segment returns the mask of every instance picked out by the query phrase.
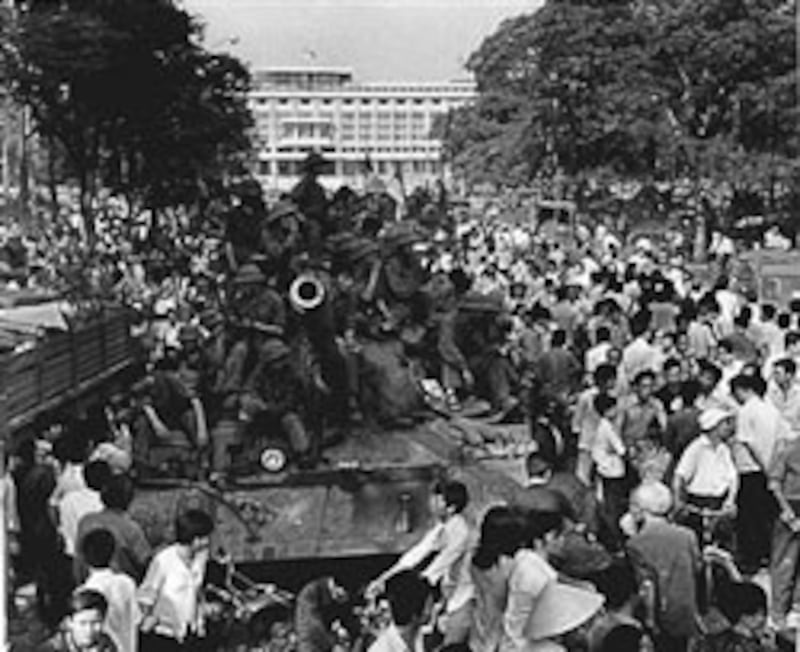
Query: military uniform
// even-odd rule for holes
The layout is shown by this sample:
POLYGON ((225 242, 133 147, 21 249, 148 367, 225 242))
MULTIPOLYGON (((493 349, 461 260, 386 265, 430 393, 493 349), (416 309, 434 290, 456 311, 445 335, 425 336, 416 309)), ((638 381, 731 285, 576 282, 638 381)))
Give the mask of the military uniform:
POLYGON ((251 420, 247 430, 256 437, 278 427, 286 438, 292 450, 302 465, 312 463, 315 452, 312 440, 301 416, 305 393, 303 383, 291 358, 291 352, 288 346, 279 339, 270 339, 263 343, 259 351, 258 363, 246 382, 242 403, 242 412, 251 420))

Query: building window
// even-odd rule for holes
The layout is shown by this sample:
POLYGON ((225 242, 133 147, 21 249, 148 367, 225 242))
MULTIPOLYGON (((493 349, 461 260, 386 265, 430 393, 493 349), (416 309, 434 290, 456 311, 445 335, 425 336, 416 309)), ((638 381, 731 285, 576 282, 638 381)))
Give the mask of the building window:
POLYGON ((278 161, 278 176, 296 176, 298 169, 297 163, 294 161, 278 161))

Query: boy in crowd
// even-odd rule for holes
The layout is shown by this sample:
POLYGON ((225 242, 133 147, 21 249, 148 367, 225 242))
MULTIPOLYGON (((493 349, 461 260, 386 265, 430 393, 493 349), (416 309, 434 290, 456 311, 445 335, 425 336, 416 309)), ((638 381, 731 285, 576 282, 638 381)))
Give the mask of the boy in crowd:
POLYGON ((202 588, 208 559, 209 539, 214 527, 211 517, 202 510, 190 509, 176 517, 175 525, 176 541, 155 555, 138 590, 138 601, 142 611, 142 649, 148 652, 194 652, 205 649, 205 625, 202 610, 202 588))
POLYGON ((617 524, 626 510, 626 447, 614 425, 616 410, 616 399, 607 395, 598 395, 594 402, 594 407, 600 418, 592 452, 592 458, 602 485, 602 495, 604 523, 610 536, 609 543, 620 544, 622 536, 617 524))
POLYGON ((446 602, 447 613, 451 613, 463 605, 461 600, 467 597, 455 591, 457 583, 462 571, 462 565, 466 562, 470 539, 470 527, 463 513, 468 503, 468 493, 465 485, 455 480, 435 485, 431 500, 431 510, 438 519, 438 523, 426 533, 422 539, 410 549, 391 567, 374 580, 367 589, 367 594, 376 595, 381 593, 388 580, 402 571, 416 568, 429 559, 420 576, 433 587, 439 587, 446 602))
POLYGON ((89 570, 89 576, 82 588, 96 590, 105 597, 107 603, 106 630, 120 652, 136 652, 138 645, 139 610, 136 601, 136 586, 133 580, 126 574, 112 570, 110 566, 116 547, 114 535, 106 529, 97 529, 89 532, 82 541, 82 553, 89 570))
POLYGON ((617 379, 617 372, 615 367, 609 364, 600 364, 593 374, 594 386, 588 388, 579 394, 572 419, 572 430, 578 434, 578 457, 576 471, 577 477, 587 485, 591 485, 593 472, 592 450, 600 419, 594 407, 594 400, 599 395, 609 395, 613 392, 617 379))
POLYGON ((73 594, 69 601, 67 614, 58 633, 37 648, 37 652, 117 652, 117 647, 111 639, 103 630, 104 621, 107 613, 107 603, 103 595, 95 590, 87 589, 80 589, 73 594))

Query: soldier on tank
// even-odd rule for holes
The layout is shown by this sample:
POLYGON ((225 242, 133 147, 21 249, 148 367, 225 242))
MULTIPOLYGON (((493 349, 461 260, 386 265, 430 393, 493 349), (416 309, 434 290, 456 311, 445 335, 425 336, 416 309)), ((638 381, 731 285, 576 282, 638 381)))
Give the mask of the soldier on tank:
POLYGON ((233 271, 257 251, 259 244, 259 235, 261 228, 261 222, 266 211, 264 203, 262 189, 259 183, 253 179, 247 179, 242 181, 235 186, 230 209, 226 215, 225 232, 227 267, 233 271))
POLYGON ((415 230, 404 225, 398 225, 387 232, 383 239, 382 263, 377 278, 372 279, 366 293, 368 299, 375 302, 384 317, 384 330, 396 329, 411 317, 411 304, 420 292, 427 279, 427 275, 421 264, 419 257, 413 249, 414 244, 419 243, 421 236, 415 230))
POLYGON ((288 200, 281 200, 274 205, 267 215, 261 234, 261 248, 265 256, 265 265, 269 273, 278 275, 278 285, 286 285, 291 279, 285 276, 290 270, 293 258, 301 251, 303 244, 303 233, 304 219, 295 204, 288 200))
POLYGON ((324 187, 319 183, 318 178, 325 170, 329 166, 330 162, 317 152, 311 152, 302 163, 301 167, 303 176, 290 192, 289 197, 294 204, 298 207, 305 219, 305 237, 308 248, 315 253, 321 253, 324 237, 331 232, 328 213, 329 201, 324 187))
POLYGON ((277 338, 269 338, 263 342, 259 350, 257 364, 247 379, 241 401, 241 416, 246 424, 247 439, 261 443, 265 434, 279 431, 287 443, 299 467, 310 468, 316 464, 318 452, 310 430, 305 425, 304 403, 305 387, 290 349, 283 341, 277 338))
POLYGON ((375 318, 374 302, 370 304, 367 292, 373 277, 380 268, 380 247, 369 239, 352 236, 338 246, 338 266, 334 269, 336 292, 332 299, 332 306, 336 332, 339 338, 340 348, 346 366, 350 417, 352 421, 361 421, 362 411, 359 399, 361 395, 360 379, 361 375, 360 356, 362 342, 381 320, 375 318))
POLYGON ((286 311, 283 297, 273 288, 268 285, 268 279, 254 263, 247 263, 240 268, 233 282, 232 294, 229 306, 231 317, 231 334, 232 344, 218 378, 218 390, 223 400, 223 408, 231 407, 242 390, 248 373, 255 366, 262 341, 265 337, 283 337, 286 326, 286 311))

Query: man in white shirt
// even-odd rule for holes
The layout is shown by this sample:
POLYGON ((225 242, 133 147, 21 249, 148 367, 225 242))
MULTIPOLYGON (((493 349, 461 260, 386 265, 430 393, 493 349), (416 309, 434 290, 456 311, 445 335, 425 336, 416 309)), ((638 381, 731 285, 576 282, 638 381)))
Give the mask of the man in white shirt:
POLYGON ((762 351, 765 359, 770 359, 781 355, 784 347, 784 334, 781 328, 776 324, 776 307, 772 304, 764 304, 761 308, 758 343, 759 347, 762 351))
POLYGON ((800 332, 794 331, 790 331, 785 334, 784 339, 784 347, 783 352, 776 356, 767 359, 762 369, 762 374, 765 378, 769 378, 773 371, 775 363, 780 359, 788 358, 794 361, 796 365, 800 364, 800 332))
POLYGON ((594 407, 594 400, 600 394, 612 394, 617 378, 616 373, 616 368, 608 364, 602 364, 593 373, 594 386, 586 389, 579 394, 572 417, 572 429, 578 436, 578 457, 575 475, 588 486, 591 485, 592 470, 593 466, 592 457, 592 449, 600 418, 594 407))
POLYGON ((600 365, 606 363, 608 352, 612 347, 610 329, 605 326, 599 326, 596 332, 596 344, 589 349, 585 355, 585 369, 588 374, 593 374, 600 365))
POLYGON ((744 572, 757 571, 769 556, 771 542, 770 535, 776 511, 774 497, 768 489, 766 472, 770 467, 776 447, 785 430, 785 423, 776 408, 762 398, 759 392, 764 381, 752 376, 740 375, 731 380, 732 393, 741 406, 737 415, 735 439, 733 445, 734 459, 740 478, 740 483, 737 499, 737 542, 744 572))
POLYGON ((386 592, 392 617, 392 624, 381 633, 369 648, 369 652, 423 652, 422 628, 429 620, 433 604, 431 588, 427 581, 411 570, 406 569, 389 578, 386 583, 386 592))
POLYGON ((49 501, 51 508, 57 511, 61 500, 71 491, 87 488, 83 473, 84 462, 86 458, 87 450, 78 437, 71 433, 63 433, 55 442, 53 446, 53 453, 59 464, 59 473, 56 484, 49 501))
POLYGON ((83 475, 86 485, 65 493, 57 504, 59 528, 64 544, 64 552, 71 558, 76 556, 76 550, 79 522, 85 515, 102 511, 104 506, 99 493, 111 476, 111 470, 106 462, 100 460, 88 463, 83 470, 83 475))
POLYGON ((438 484, 434 489, 431 500, 431 511, 438 517, 438 523, 425 534, 421 540, 410 549, 391 567, 374 580, 367 589, 367 595, 376 595, 381 593, 388 580, 402 571, 415 568, 433 555, 432 559, 425 567, 420 576, 433 587, 440 586, 448 615, 459 609, 470 596, 466 593, 457 589, 462 572, 462 565, 466 564, 471 541, 470 527, 463 513, 468 501, 468 493, 464 484, 454 481, 438 484))
POLYGON ((712 357, 715 351, 717 340, 711 324, 716 309, 716 305, 709 301, 699 303, 698 312, 695 318, 691 320, 688 326, 687 333, 691 348, 694 352, 698 359, 708 359, 712 357))
POLYGON ((114 536, 110 531, 103 529, 96 529, 87 534, 81 542, 82 554, 89 568, 89 575, 82 588, 97 590, 105 596, 108 606, 105 622, 105 629, 116 645, 119 652, 135 652, 138 648, 138 628, 140 616, 136 598, 136 586, 133 580, 126 574, 114 571, 109 567, 116 545, 114 536))
POLYGON ((788 437, 792 439, 800 437, 800 385, 796 378, 797 364, 790 358, 783 358, 776 361, 773 366, 772 380, 769 382, 766 397, 769 402, 778 410, 785 421, 788 429, 788 437))
POLYGON ((633 380, 640 372, 648 370, 657 372, 661 355, 659 350, 649 342, 647 338, 649 331, 649 315, 645 313, 638 313, 631 321, 631 331, 634 338, 632 342, 626 346, 623 352, 622 367, 626 379, 633 380))
POLYGON ((177 516, 175 524, 176 542, 157 553, 151 562, 144 579, 138 591, 137 599, 142 612, 142 650, 185 650, 189 652, 198 648, 198 640, 205 637, 205 625, 201 608, 202 596, 202 586, 208 559, 209 538, 214 526, 211 517, 202 510, 191 509, 177 516))

